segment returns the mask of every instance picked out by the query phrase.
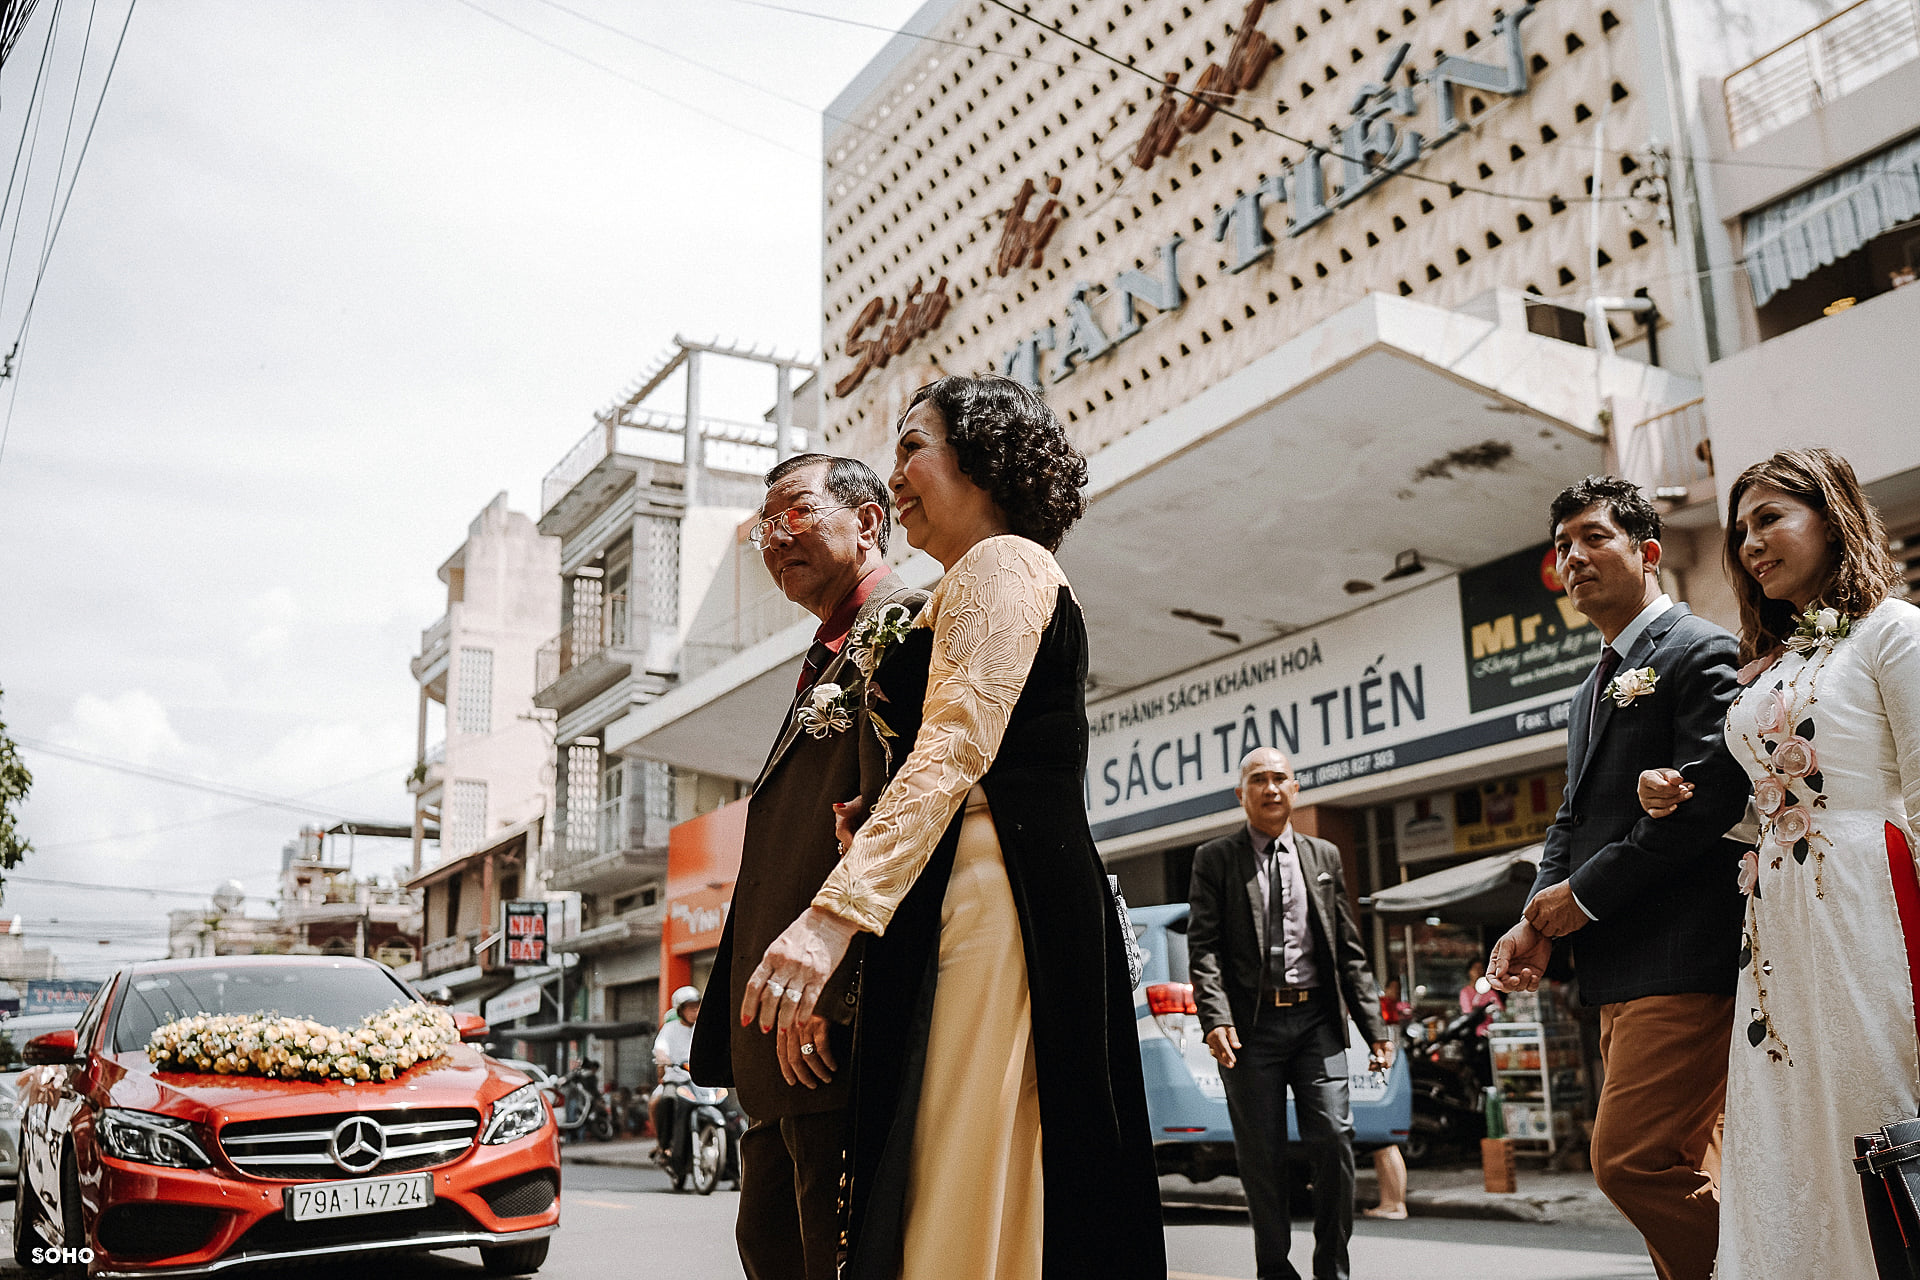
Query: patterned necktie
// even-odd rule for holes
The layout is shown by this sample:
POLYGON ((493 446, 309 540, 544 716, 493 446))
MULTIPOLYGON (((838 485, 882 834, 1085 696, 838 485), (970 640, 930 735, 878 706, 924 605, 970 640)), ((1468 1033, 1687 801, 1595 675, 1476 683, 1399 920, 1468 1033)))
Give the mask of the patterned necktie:
POLYGON ((1284 873, 1280 859, 1282 845, 1279 837, 1275 837, 1269 851, 1268 864, 1267 921, 1268 966, 1271 985, 1276 989, 1286 986, 1285 959, 1285 918, 1286 914, 1284 873))
POLYGON ((826 644, 816 639, 809 649, 802 667, 795 692, 803 692, 813 684, 824 670, 833 660, 836 655, 826 644))
POLYGON ((1622 660, 1621 656, 1611 645, 1603 646, 1603 651, 1597 667, 1595 689, 1589 719, 1589 735, 1591 735, 1597 722, 1598 711, 1605 693, 1606 686, 1617 670, 1622 660))

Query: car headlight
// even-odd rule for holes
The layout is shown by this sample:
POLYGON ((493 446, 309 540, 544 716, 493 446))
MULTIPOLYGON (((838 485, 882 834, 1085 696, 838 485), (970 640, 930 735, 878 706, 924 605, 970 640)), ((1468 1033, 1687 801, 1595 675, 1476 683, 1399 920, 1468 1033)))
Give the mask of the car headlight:
POLYGON ((528 1084, 517 1089, 494 1102, 480 1140, 483 1144, 494 1145, 515 1141, 537 1132, 546 1122, 546 1105, 537 1084, 528 1084))
POLYGON ((205 1168, 211 1163, 197 1136, 194 1126, 186 1121, 146 1112, 110 1107, 101 1113, 95 1127, 100 1146, 109 1156, 132 1162, 178 1168, 205 1168))

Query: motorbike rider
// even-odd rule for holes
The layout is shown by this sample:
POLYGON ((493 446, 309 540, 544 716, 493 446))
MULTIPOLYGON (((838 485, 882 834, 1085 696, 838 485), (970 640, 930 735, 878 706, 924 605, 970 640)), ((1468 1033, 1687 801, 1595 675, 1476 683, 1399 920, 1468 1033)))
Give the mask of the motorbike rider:
POLYGON ((650 1098, 650 1115, 656 1139, 655 1159, 666 1159, 669 1152, 677 1153, 683 1150, 690 1107, 678 1096, 676 1086, 691 1082, 687 1066, 701 1002, 700 992, 692 985, 677 988, 672 995, 675 1016, 662 1027, 654 1042, 653 1053, 658 1083, 650 1098))

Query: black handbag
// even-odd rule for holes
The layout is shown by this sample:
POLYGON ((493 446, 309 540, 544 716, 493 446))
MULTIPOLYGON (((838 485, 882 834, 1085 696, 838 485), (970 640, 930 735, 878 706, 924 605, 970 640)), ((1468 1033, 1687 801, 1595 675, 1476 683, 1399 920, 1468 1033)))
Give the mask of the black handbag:
POLYGON ((1875 1133, 1856 1136, 1854 1166, 1860 1177, 1865 1211, 1880 1280, 1920 1280, 1920 1117, 1893 1122, 1875 1133))

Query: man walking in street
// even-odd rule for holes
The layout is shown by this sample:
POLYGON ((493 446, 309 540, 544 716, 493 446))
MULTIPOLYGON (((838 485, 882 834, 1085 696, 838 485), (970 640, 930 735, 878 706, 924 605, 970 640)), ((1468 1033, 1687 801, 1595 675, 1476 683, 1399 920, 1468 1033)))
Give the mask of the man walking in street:
POLYGON ((1236 791, 1247 825, 1197 848, 1192 871, 1188 941, 1191 978, 1208 1049, 1221 1066, 1239 1165, 1253 1227, 1258 1280, 1300 1280, 1288 1256, 1291 1235, 1287 1183, 1287 1092, 1292 1091, 1300 1134, 1311 1164, 1315 1213, 1314 1280, 1348 1280, 1355 1178, 1347 1054, 1349 1013, 1372 1048, 1372 1069, 1387 1071, 1394 1052, 1347 892, 1341 853, 1332 843, 1296 833, 1290 823, 1299 785, 1287 756, 1274 748, 1259 748, 1242 758, 1236 791))
POLYGON ((1568 940, 1582 1001, 1600 1006, 1603 1080, 1591 1150, 1596 1183, 1642 1234, 1661 1280, 1708 1280, 1717 1253, 1719 1149, 1743 903, 1735 882, 1743 846, 1721 837, 1743 817, 1748 781, 1724 745, 1722 723, 1736 689, 1737 641, 1664 595, 1658 582, 1660 515, 1633 485, 1616 477, 1590 477, 1560 493, 1549 509, 1557 572, 1574 606, 1597 627, 1605 643, 1598 666, 1572 697, 1567 782, 1524 917, 1493 947, 1487 979, 1502 990, 1537 989, 1555 938, 1568 940), (1636 797, 1639 773, 1654 768, 1677 768, 1695 788, 1691 802, 1659 822, 1646 817, 1636 797))
MULTIPOLYGON (((859 652, 862 630, 882 614, 911 617, 927 599, 894 576, 883 561, 890 528, 886 490, 868 466, 850 459, 806 453, 781 463, 767 474, 768 491, 751 537, 782 594, 821 619, 792 703, 749 801, 741 865, 709 988, 715 1007, 729 1015, 742 1004, 747 980, 770 944, 808 905, 839 857, 834 805, 853 801, 872 804, 917 732, 922 688, 877 705, 866 693, 871 655, 859 652)), ((736 1238, 748 1280, 833 1280, 842 1234, 840 1203, 849 1125, 847 1072, 860 957, 856 948, 818 999, 821 1016, 776 1037, 740 1025, 737 1016, 701 1018, 694 1031, 691 1073, 701 1085, 732 1084, 752 1124, 741 1140, 742 1190, 736 1238)))

